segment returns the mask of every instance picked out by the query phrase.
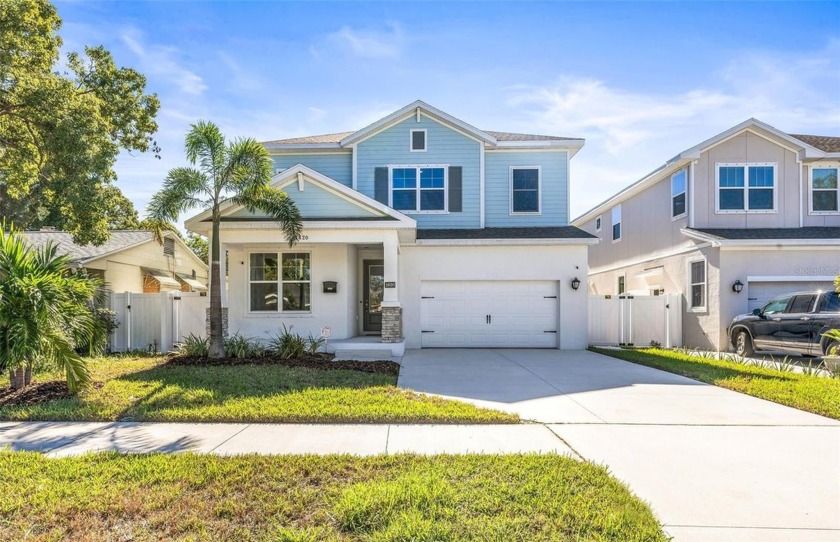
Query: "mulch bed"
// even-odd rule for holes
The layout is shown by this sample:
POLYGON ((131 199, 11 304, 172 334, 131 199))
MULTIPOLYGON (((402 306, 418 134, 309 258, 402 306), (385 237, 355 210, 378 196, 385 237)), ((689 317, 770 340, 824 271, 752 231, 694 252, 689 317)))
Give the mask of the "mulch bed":
POLYGON ((19 390, 13 390, 9 387, 0 388, 0 407, 13 406, 32 406, 54 400, 66 398, 72 396, 65 381, 50 381, 50 382, 36 383, 19 390))
POLYGON ((261 365, 270 364, 291 367, 299 367, 323 370, 350 370, 368 373, 379 373, 398 376, 400 365, 391 361, 361 361, 343 360, 335 361, 332 354, 304 354, 304 356, 293 359, 283 359, 273 356, 254 358, 228 358, 212 359, 199 357, 177 356, 171 356, 166 363, 173 365, 206 366, 231 365, 261 365))

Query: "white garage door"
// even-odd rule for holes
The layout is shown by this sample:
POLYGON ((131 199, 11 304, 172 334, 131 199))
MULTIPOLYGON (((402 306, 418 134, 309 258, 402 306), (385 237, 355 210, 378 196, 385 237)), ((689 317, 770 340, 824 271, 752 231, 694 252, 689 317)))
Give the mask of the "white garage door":
POLYGON ((517 347, 552 348, 557 346, 557 330, 558 312, 557 281, 422 281, 421 286, 421 347, 517 347))
POLYGON ((806 281, 787 281, 765 282, 749 282, 748 288, 749 311, 763 307, 766 303, 779 296, 795 292, 816 290, 820 289, 827 290, 833 288, 832 282, 812 281, 804 280, 806 281))

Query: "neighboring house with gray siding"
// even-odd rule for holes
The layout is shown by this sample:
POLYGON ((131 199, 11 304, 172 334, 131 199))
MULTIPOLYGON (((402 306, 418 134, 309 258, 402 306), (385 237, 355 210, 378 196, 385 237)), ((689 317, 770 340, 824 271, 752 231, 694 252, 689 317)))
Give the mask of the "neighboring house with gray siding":
MULTIPOLYGON (((222 243, 229 256, 228 288, 222 293, 231 332, 268 340, 285 325, 302 334, 328 332, 331 341, 353 339, 358 343, 387 344, 394 354, 407 347, 475 347, 494 346, 580 348, 586 347, 587 292, 570 287, 574 278, 586 278, 588 248, 595 237, 569 225, 569 161, 584 145, 583 139, 481 130, 419 100, 360 130, 264 142, 276 165, 272 183, 293 198, 303 217, 303 239, 290 249, 272 220, 228 203, 223 206, 222 243)), ((186 229, 206 235, 210 233, 209 214, 204 212, 186 221, 186 229)))
POLYGON ((788 134, 752 118, 677 155, 650 174, 571 222, 601 240, 590 248, 589 290, 596 295, 680 293, 684 295, 684 345, 727 350, 730 343, 725 331, 734 316, 758 308, 777 295, 800 290, 832 287, 833 276, 840 275, 840 192, 837 185, 840 166, 840 137, 788 134), (734 292, 737 282, 743 291, 734 292))

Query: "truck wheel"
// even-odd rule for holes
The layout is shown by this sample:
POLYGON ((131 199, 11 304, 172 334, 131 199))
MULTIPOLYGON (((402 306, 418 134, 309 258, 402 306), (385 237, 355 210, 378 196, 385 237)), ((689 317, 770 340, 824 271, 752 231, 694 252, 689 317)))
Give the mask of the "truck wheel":
POLYGON ((833 351, 835 355, 840 355, 840 342, 834 340, 826 342, 825 347, 823 353, 825 355, 831 355, 833 351))
POLYGON ((751 338, 747 332, 743 330, 736 332, 734 344, 736 353, 738 356, 745 357, 749 357, 754 354, 754 350, 751 338))

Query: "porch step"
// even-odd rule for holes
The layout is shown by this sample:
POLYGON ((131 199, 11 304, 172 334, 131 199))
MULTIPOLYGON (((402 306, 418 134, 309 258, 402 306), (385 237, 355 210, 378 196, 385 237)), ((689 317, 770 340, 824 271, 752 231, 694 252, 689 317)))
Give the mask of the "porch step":
POLYGON ((336 347, 334 360, 372 361, 392 360, 392 352, 389 347, 379 348, 351 349, 336 347))

